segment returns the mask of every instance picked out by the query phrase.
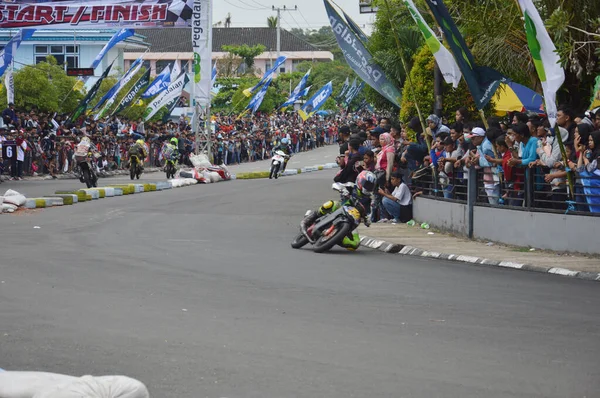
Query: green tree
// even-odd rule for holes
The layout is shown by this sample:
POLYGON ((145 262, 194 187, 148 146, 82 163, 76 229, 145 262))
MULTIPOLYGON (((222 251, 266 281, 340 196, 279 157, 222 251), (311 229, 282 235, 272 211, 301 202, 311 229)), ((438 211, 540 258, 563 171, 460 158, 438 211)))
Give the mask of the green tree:
MULTIPOLYGON (((35 108, 47 112, 69 113, 75 109, 83 95, 76 87, 77 78, 66 75, 63 66, 58 66, 55 57, 49 56, 45 62, 30 66, 26 66, 19 70, 14 72, 14 80, 15 102, 16 107, 20 109, 31 109, 35 108)), ((6 87, 3 86, 0 101, 0 105, 6 107, 6 87)))
MULTIPOLYGON (((478 63, 495 68, 513 80, 540 92, 541 86, 528 47, 520 9, 514 0, 483 0, 476 2, 465 0, 451 0, 451 12, 466 38, 478 63)), ((600 3, 596 0, 537 0, 535 4, 556 46, 565 70, 565 83, 558 95, 558 102, 570 103, 577 109, 582 110, 589 105, 589 95, 595 78, 600 72, 599 58, 600 54, 600 17, 600 3)))
POLYGON ((103 80, 97 93, 91 101, 89 107, 88 105, 88 110, 92 109, 107 92, 116 84, 119 78, 113 75, 114 76, 108 76, 103 80))
POLYGON ((277 28, 278 22, 278 18, 274 16, 269 16, 267 19, 267 26, 270 28, 277 28))
POLYGON ((253 70, 255 57, 261 54, 265 51, 266 47, 264 45, 260 44, 253 46, 249 46, 245 44, 238 46, 230 45, 226 45, 222 46, 222 49, 243 59, 247 69, 247 73, 252 73, 253 70))
POLYGON ((232 77, 236 76, 240 66, 242 64, 243 60, 239 57, 231 53, 227 53, 224 57, 218 59, 217 64, 218 76, 227 77, 232 77))
MULTIPOLYGON (((403 88, 403 95, 400 113, 400 120, 407 122, 412 117, 417 115, 415 104, 415 96, 422 114, 424 118, 433 113, 434 99, 434 84, 433 73, 435 64, 435 60, 427 45, 424 45, 414 57, 413 62, 413 66, 410 72, 410 76, 415 95, 413 96, 411 89, 410 82, 406 81, 403 88)), ((450 120, 454 120, 454 111, 460 107, 467 107, 472 113, 476 113, 476 107, 473 99, 463 78, 457 88, 453 89, 451 85, 443 82, 444 89, 443 102, 444 116, 450 120)), ((493 102, 490 102, 484 110, 487 116, 493 115, 493 102)))
MULTIPOLYGON (((406 61, 408 70, 411 70, 413 57, 420 49, 424 41, 422 35, 414 23, 407 8, 403 4, 401 0, 388 0, 390 5, 389 13, 385 4, 380 4, 376 18, 373 32, 368 43, 368 48, 372 55, 375 63, 381 66, 389 80, 401 90, 407 77, 402 62, 402 57, 406 61), (400 44, 401 52, 398 51, 398 40, 400 44), (390 20, 394 24, 393 29, 390 20), (397 38, 393 36, 395 31, 397 38)), ((377 109, 397 112, 396 107, 372 88, 368 87, 366 91, 366 97, 377 109)))

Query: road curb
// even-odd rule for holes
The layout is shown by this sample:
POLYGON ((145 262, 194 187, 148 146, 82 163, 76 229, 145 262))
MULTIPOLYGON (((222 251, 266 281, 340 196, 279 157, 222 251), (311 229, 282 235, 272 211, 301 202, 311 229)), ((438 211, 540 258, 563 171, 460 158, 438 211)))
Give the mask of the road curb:
POLYGON ((367 236, 361 236, 361 245, 386 253, 410 256, 430 258, 460 262, 476 265, 491 266, 495 267, 508 268, 525 271, 544 273, 591 281, 600 282, 600 273, 577 271, 564 268, 554 267, 550 267, 505 261, 490 260, 486 258, 429 251, 406 245, 393 243, 367 236))
MULTIPOLYGON (((299 169, 286 169, 279 177, 294 176, 300 174, 332 169, 339 166, 335 163, 329 163, 323 164, 303 167, 299 169)), ((257 172, 244 172, 235 174, 235 179, 243 180, 254 179, 263 179, 268 178, 270 173, 267 171, 261 171, 257 172)))

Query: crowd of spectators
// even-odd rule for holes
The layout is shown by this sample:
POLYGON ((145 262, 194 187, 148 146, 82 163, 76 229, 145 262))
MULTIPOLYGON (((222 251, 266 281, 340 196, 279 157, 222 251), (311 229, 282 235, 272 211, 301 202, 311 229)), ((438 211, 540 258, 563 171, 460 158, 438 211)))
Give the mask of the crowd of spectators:
POLYGON ((469 173, 475 172, 479 201, 492 205, 523 206, 561 211, 600 212, 600 109, 577 115, 567 106, 560 106, 557 117, 556 134, 560 134, 566 153, 566 163, 558 140, 545 117, 536 114, 516 113, 509 115, 506 119, 490 118, 484 123, 480 120, 473 120, 466 108, 457 109, 451 123, 434 115, 427 116, 425 130, 416 116, 404 125, 382 118, 378 120, 366 118, 340 128, 340 170, 335 180, 341 182, 352 181, 361 170, 376 171, 382 190, 375 195, 372 221, 405 221, 408 212, 401 217, 389 207, 390 201, 406 205, 410 202, 406 193, 408 189, 415 195, 423 194, 447 199, 466 200, 469 173), (573 195, 570 190, 569 176, 573 184, 573 195))
MULTIPOLYGON (((149 156, 145 165, 158 167, 162 165, 161 149, 164 142, 174 137, 178 138, 181 162, 189 164, 189 155, 195 151, 195 138, 188 119, 182 116, 176 121, 145 123, 141 120, 129 120, 125 118, 114 117, 96 121, 85 119, 72 123, 64 115, 53 115, 33 110, 27 112, 16 110, 13 104, 3 111, 0 123, 0 145, 6 141, 16 142, 16 157, 0 161, 1 172, 13 180, 19 180, 26 176, 49 175, 56 178, 58 174, 74 173, 73 155, 75 147, 82 137, 89 136, 101 156, 97 163, 98 171, 111 171, 128 168, 129 147, 139 139, 144 139, 148 147, 149 156)), ((305 151, 335 142, 340 117, 322 118, 304 124, 294 113, 269 116, 260 114, 240 120, 224 114, 213 115, 214 132, 212 139, 213 162, 217 164, 237 164, 270 158, 272 149, 284 135, 290 138, 295 152, 305 151)))

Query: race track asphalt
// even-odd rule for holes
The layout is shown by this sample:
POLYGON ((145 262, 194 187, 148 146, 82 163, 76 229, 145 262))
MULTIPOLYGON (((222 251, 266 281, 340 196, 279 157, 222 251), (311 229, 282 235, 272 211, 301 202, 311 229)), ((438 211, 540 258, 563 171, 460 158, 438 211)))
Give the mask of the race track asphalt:
POLYGON ((319 256, 308 249, 292 250, 289 244, 305 211, 336 195, 330 190, 332 170, 273 180, 241 180, 103 200, 0 217, 0 369, 37 370, 79 375, 125 374, 145 382, 153 397, 183 398, 314 397, 414 397, 424 398, 511 397, 597 397, 600 390, 600 290, 595 283, 548 275, 392 255, 366 249, 350 252, 339 249, 319 256))

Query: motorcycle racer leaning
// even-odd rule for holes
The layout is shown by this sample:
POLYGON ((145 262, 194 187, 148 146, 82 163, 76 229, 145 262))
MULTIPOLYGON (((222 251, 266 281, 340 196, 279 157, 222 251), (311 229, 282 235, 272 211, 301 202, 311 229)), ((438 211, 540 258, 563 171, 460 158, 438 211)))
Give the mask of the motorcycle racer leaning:
MULTIPOLYGON (((351 193, 354 198, 358 199, 358 203, 364 207, 364 209, 360 209, 362 214, 366 215, 371 205, 371 200, 376 184, 376 176, 371 171, 362 171, 358 176, 356 180, 355 185, 351 193)), ((321 216, 334 212, 342 206, 347 205, 349 201, 330 201, 324 203, 317 211, 313 211, 305 217, 301 223, 301 229, 306 235, 309 227, 321 216)), ((353 239, 345 237, 341 245, 348 250, 357 250, 360 244, 360 238, 358 232, 353 232, 353 239)), ((366 221, 369 218, 365 217, 366 221)))

